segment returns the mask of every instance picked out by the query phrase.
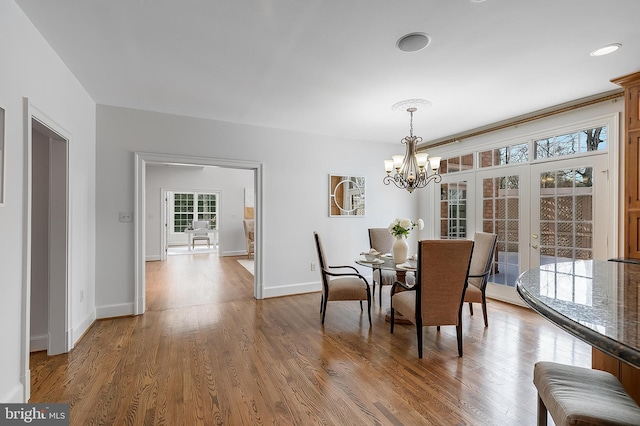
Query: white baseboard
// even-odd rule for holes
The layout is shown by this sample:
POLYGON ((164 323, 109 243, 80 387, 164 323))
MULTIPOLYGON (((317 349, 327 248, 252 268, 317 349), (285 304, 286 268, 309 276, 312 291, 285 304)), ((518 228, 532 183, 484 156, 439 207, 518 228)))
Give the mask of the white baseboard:
POLYGON ((145 261, 159 261, 161 260, 161 256, 159 255, 146 255, 145 257, 145 261))
POLYGON ((23 396, 24 392, 24 387, 22 383, 18 383, 6 394, 1 397, 0 402, 3 403, 26 403, 23 396))
POLYGON ((96 312, 95 310, 85 317, 85 319, 78 326, 72 329, 72 341, 74 346, 82 337, 91 326, 92 326, 96 319, 96 312))
POLYGON ((220 252, 219 256, 221 257, 232 256, 246 256, 247 254, 246 250, 237 250, 235 251, 228 251, 220 252))
POLYGON ((44 335, 32 336, 30 338, 30 352, 35 352, 40 351, 47 350, 48 346, 48 334, 42 334, 44 335))
POLYGON ((493 299, 520 306, 527 307, 527 305, 521 300, 516 291, 515 288, 491 283, 488 283, 487 287, 486 292, 487 297, 493 299))
POLYGON ((122 316, 134 315, 134 303, 125 303, 123 304, 100 306, 96 307, 96 319, 117 317, 122 316))
POLYGON ((313 292, 317 292, 321 291, 321 282, 317 281, 318 282, 303 283, 299 283, 288 285, 265 288, 263 288, 263 297, 266 298, 294 295, 313 292))

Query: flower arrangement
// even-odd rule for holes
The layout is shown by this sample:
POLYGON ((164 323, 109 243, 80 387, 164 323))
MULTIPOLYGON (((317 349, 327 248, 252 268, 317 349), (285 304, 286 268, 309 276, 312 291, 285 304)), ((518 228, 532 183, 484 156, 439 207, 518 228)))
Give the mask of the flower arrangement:
POLYGON ((418 221, 414 222, 409 219, 405 218, 396 218, 395 221, 390 224, 388 228, 391 234, 396 237, 402 236, 406 238, 412 230, 416 227, 421 230, 424 228, 424 223, 422 219, 418 219, 418 221))

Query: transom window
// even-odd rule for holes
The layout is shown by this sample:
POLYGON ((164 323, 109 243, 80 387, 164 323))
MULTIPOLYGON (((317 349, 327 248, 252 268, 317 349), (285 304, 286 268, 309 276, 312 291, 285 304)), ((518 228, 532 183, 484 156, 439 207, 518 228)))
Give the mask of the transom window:
POLYGON ((442 159, 440 165, 440 174, 453 173, 461 171, 472 170, 474 162, 473 161, 473 153, 464 155, 442 159))
POLYGON ((487 167, 497 166, 516 163, 527 163, 529 158, 528 154, 529 148, 529 143, 520 143, 508 146, 485 151, 479 153, 480 161, 480 167, 484 168, 487 167))
POLYGON ((603 150, 607 148, 607 144, 608 128, 604 126, 559 135, 552 137, 536 140, 534 144, 535 159, 539 159, 578 154, 593 151, 603 150))

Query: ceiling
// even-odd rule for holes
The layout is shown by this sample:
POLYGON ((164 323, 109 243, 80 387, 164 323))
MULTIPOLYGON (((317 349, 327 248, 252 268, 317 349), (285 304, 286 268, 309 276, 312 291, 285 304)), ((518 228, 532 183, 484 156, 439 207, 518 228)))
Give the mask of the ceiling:
POLYGON ((408 133, 409 113, 390 110, 395 102, 418 97, 432 101, 432 107, 415 115, 413 131, 427 142, 570 101, 618 89, 610 79, 640 70, 640 30, 636 20, 640 13, 639 0, 401 0, 15 0, 97 103, 369 141, 397 143, 408 133), (420 52, 404 53, 395 46, 400 36, 419 31, 431 36, 431 44, 420 52), (591 50, 610 43, 622 43, 621 49, 607 56, 591 57, 591 50))

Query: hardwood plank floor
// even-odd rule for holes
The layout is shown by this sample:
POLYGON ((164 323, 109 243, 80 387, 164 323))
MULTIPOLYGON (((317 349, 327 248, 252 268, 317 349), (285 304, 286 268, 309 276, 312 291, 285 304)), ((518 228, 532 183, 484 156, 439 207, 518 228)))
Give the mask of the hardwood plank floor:
POLYGON ((30 402, 70 402, 72 425, 268 425, 534 425, 536 421, 536 391, 532 381, 533 364, 540 359, 590 367, 592 349, 530 311, 496 301, 489 302, 489 328, 484 328, 480 306, 472 318, 466 307, 463 315, 464 357, 457 357, 455 327, 424 328, 424 359, 418 359, 414 326, 398 324, 392 336, 383 316, 389 303, 387 286, 383 292, 383 309, 373 303, 371 329, 357 302, 329 302, 324 328, 321 324, 319 293, 262 300, 253 299, 253 277, 233 258, 218 258, 216 254, 171 257, 165 262, 147 262, 147 312, 141 316, 98 320, 69 354, 47 357, 43 351, 31 355, 32 390, 30 402))

